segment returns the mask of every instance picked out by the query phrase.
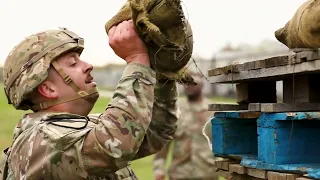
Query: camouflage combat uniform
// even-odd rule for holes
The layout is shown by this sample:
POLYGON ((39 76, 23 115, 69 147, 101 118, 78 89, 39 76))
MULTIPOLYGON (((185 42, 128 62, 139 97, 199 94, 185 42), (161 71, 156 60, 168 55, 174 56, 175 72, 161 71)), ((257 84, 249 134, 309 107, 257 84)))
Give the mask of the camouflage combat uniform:
POLYGON ((15 139, 9 158, 9 164, 8 179, 111 179, 138 179, 128 165, 130 161, 136 159, 152 154, 160 149, 171 139, 175 129, 175 124, 177 117, 177 109, 175 102, 177 98, 177 94, 174 82, 167 83, 166 85, 157 84, 155 88, 155 100, 153 104, 153 89, 154 75, 151 69, 140 66, 139 69, 129 64, 126 68, 115 92, 112 100, 103 114, 99 115, 90 115, 86 117, 64 113, 59 114, 55 113, 39 113, 25 114, 15 129, 14 138, 15 139), (136 77, 131 73, 140 71, 143 78, 143 80, 136 77), (115 173, 119 168, 124 168, 115 173))
MULTIPOLYGON (((170 143, 172 146, 172 161, 169 168, 168 173, 170 180, 181 179, 208 179, 212 180, 217 178, 213 154, 208 145, 206 138, 203 136, 202 131, 203 127, 208 120, 212 117, 213 113, 207 110, 208 104, 210 103, 208 99, 206 99, 199 104, 191 104, 184 98, 179 100, 179 104, 181 111, 181 116, 177 123, 178 127, 173 140, 169 143, 158 153, 156 155, 153 163, 155 175, 165 175, 165 166, 169 150, 170 143)), ((208 136, 211 137, 211 124, 208 123, 205 131, 208 136)))
MULTIPOLYGON (((177 91, 175 81, 170 81, 165 84, 156 83, 155 72, 150 68, 140 64, 129 63, 126 67, 110 102, 102 114, 83 116, 61 112, 37 112, 24 115, 17 125, 14 131, 14 138, 12 146, 3 153, 0 168, 0 176, 9 179, 78 179, 121 179, 129 180, 137 178, 130 167, 130 161, 152 154, 161 149, 172 138, 176 128, 175 122, 178 118, 177 97, 177 91)), ((9 55, 5 65, 4 80, 6 94, 10 103, 14 105, 16 109, 29 109, 28 104, 24 104, 28 93, 38 86, 48 75, 47 71, 54 58, 69 50, 78 50, 81 54, 83 40, 72 32, 64 30, 48 31, 30 36, 20 43, 9 55), (11 81, 11 77, 17 78, 11 81)), ((82 91, 73 83, 72 87, 78 92, 74 98, 86 98, 98 91, 94 90, 82 91)), ((72 80, 59 69, 59 73, 68 84, 72 84, 72 80)), ((49 104, 42 104, 40 108, 45 109, 49 104)), ((57 69, 56 64, 52 66, 57 69)), ((63 100, 71 100, 67 98, 63 100)))

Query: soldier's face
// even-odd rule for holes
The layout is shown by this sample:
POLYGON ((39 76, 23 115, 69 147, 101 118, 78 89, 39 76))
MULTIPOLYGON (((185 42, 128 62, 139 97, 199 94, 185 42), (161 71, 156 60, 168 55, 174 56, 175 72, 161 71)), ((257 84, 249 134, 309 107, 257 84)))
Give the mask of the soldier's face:
POLYGON ((86 62, 81 60, 78 53, 74 52, 70 52, 63 56, 57 60, 58 64, 62 67, 65 73, 68 74, 75 84, 82 90, 88 90, 88 89, 96 87, 96 84, 91 74, 93 67, 92 65, 86 62))
POLYGON ((187 97, 193 99, 199 97, 202 93, 203 85, 203 81, 200 76, 193 76, 194 79, 197 84, 198 85, 186 85, 185 88, 185 92, 187 97))
POLYGON ((202 89, 202 85, 200 84, 196 85, 189 85, 185 86, 185 92, 187 96, 196 96, 200 94, 201 94, 202 89))
MULTIPOLYGON (((74 52, 71 52, 64 55, 56 60, 59 65, 63 70, 81 90, 88 90, 97 86, 91 74, 93 67, 92 65, 85 62, 81 60, 78 53, 74 52)), ((99 95, 98 93, 97 93, 89 97, 86 97, 86 99, 82 98, 73 101, 67 102, 69 108, 68 111, 74 113, 83 115, 87 115, 91 110, 99 95)), ((55 89, 59 95, 58 99, 59 98, 74 96, 77 92, 68 85, 58 73, 58 72, 51 69, 49 73, 49 78, 55 85, 55 89)))

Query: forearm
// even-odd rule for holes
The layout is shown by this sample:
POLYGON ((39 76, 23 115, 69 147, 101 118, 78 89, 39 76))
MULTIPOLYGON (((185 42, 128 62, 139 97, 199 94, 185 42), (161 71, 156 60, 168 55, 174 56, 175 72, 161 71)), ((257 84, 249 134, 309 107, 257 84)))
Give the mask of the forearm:
POLYGON ((87 166, 94 169, 96 167, 107 168, 115 170, 126 166, 127 162, 131 160, 137 152, 143 140, 148 127, 150 123, 154 98, 154 92, 155 74, 153 70, 140 64, 128 64, 125 69, 122 77, 115 91, 111 101, 106 110, 100 118, 100 121, 96 128, 92 130, 87 136, 84 143, 83 153, 88 163, 93 162, 87 166), (100 163, 95 164, 98 158, 100 163))
POLYGON ((170 81, 164 84, 158 83, 155 85, 154 94, 154 102, 152 116, 152 120, 149 127, 147 131, 143 142, 138 152, 134 158, 135 159, 141 158, 157 152, 163 148, 168 142, 172 140, 176 129, 176 121, 178 120, 179 112, 177 103, 178 95, 177 89, 175 81, 170 81))

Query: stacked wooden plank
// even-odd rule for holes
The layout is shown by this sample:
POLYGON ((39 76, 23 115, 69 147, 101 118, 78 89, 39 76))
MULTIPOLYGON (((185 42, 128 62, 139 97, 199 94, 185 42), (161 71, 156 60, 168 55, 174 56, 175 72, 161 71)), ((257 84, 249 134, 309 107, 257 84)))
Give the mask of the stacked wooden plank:
POLYGON ((248 179, 255 180, 267 179, 274 180, 309 180, 313 179, 305 175, 282 172, 271 171, 259 169, 250 168, 240 165, 240 163, 234 160, 225 158, 224 159, 218 160, 216 161, 216 165, 218 168, 218 174, 226 179, 234 179, 241 180, 245 179, 248 180, 248 179))
POLYGON ((320 78, 320 53, 319 49, 301 49, 293 52, 286 56, 281 56, 239 64, 234 64, 219 68, 212 69, 208 71, 210 83, 222 83, 235 84, 237 93, 237 104, 212 104, 208 107, 213 111, 222 111, 245 110, 263 112, 283 112, 306 111, 316 111, 320 110, 320 83, 317 82, 320 78), (276 81, 283 81, 283 103, 277 103, 276 88, 276 81))
POLYGON ((234 64, 225 67, 209 70, 209 76, 211 83, 233 83, 236 85, 237 97, 237 104, 209 104, 209 110, 216 111, 212 121, 212 148, 215 156, 225 158, 224 161, 217 161, 217 165, 220 170, 219 173, 228 179, 252 179, 256 178, 265 179, 295 179, 299 180, 311 178, 320 179, 320 91, 320 51, 317 49, 297 49, 289 55, 276 57, 240 64, 234 64), (283 102, 277 102, 276 81, 283 81, 283 102))

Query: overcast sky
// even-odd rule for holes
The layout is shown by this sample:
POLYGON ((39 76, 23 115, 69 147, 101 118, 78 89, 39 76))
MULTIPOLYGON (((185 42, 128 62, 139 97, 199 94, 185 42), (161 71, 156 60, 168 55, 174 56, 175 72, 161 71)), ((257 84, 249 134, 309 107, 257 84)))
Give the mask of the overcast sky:
MULTIPOLYGON (((27 36, 36 32, 48 29, 55 29, 58 27, 66 27, 80 35, 85 39, 85 49, 82 55, 83 60, 87 61, 95 65, 101 65, 114 62, 118 63, 123 61, 115 55, 108 44, 108 38, 105 32, 104 25, 113 15, 115 15, 126 0, 30 0, 0 0, 0 41, 0 66, 4 63, 5 58, 12 48, 27 36)), ((224 45, 229 42, 235 45, 242 43, 256 44, 265 39, 275 40, 274 35, 274 31, 281 27, 291 18, 298 7, 306 1, 302 0, 198 0, 183 0, 185 13, 191 24, 194 34, 194 55, 209 58, 224 45)))

